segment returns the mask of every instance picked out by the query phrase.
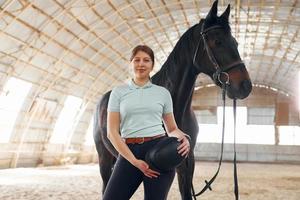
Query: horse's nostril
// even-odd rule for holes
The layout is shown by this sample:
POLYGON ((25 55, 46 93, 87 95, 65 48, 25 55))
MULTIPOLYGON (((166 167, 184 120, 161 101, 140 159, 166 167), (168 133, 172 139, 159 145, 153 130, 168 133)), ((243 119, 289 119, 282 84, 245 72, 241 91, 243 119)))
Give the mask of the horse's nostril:
POLYGON ((247 91, 251 91, 252 89, 252 84, 250 80, 244 80, 242 84, 243 88, 247 91))

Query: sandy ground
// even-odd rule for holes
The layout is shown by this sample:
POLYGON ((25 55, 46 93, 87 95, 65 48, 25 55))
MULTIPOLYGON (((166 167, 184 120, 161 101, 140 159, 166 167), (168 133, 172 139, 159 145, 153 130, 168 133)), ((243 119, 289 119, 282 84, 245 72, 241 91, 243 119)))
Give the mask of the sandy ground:
MULTIPOLYGON (((72 165, 68 166, 37 168, 21 168, 0 170, 0 200, 81 200, 85 199, 92 200, 100 199, 100 195, 101 181, 97 165, 72 165)), ((292 165, 239 163, 238 167, 240 194, 240 200, 300 200, 300 165, 292 165)), ((233 175, 232 164, 228 163, 223 163, 220 173, 213 185, 213 191, 209 191, 197 199, 206 200, 233 200, 233 175)), ((197 162, 194 182, 196 190, 199 191, 202 186, 205 179, 211 177, 214 173, 217 167, 217 163, 203 162, 197 162)), ((168 197, 169 200, 180 200, 180 196, 176 179, 175 179, 168 197)), ((143 199, 143 189, 141 186, 133 196, 132 200, 139 200, 143 199)))

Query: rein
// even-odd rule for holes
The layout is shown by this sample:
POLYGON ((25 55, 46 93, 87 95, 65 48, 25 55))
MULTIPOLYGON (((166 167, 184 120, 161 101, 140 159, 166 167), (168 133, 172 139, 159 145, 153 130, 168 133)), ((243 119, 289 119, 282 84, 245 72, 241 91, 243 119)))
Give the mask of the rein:
MULTIPOLYGON (((241 64, 243 64, 243 60, 238 60, 228 65, 221 68, 216 59, 211 49, 207 43, 206 38, 206 34, 210 31, 214 29, 219 29, 224 27, 218 25, 208 28, 204 30, 204 26, 202 23, 201 32, 201 37, 199 40, 195 53, 193 57, 193 64, 197 67, 196 58, 199 50, 200 42, 201 38, 204 44, 204 48, 208 55, 209 59, 215 68, 215 72, 213 74, 213 79, 215 83, 219 82, 222 86, 223 113, 222 135, 221 152, 218 168, 215 174, 209 181, 205 180, 205 185, 199 193, 195 194, 194 187, 192 183, 192 195, 194 198, 196 200, 196 197, 204 193, 207 189, 212 190, 211 186, 218 174, 220 170, 223 159, 224 144, 225 122, 225 114, 226 96, 227 86, 230 85, 228 71, 236 67, 241 64), (226 80, 223 81, 221 77, 224 74, 226 80)), ((236 158, 236 99, 233 99, 233 103, 234 125, 234 157, 233 161, 234 165, 234 186, 235 200, 239 200, 238 181, 237 169, 236 158)))
MULTIPOLYGON (((223 110, 223 115, 222 130, 222 134, 221 153, 218 168, 215 174, 209 181, 205 180, 205 185, 201 191, 196 194, 195 193, 193 183, 192 186, 192 194, 195 200, 196 200, 196 197, 202 194, 203 194, 208 188, 211 192, 212 190, 211 186, 214 181, 216 178, 220 170, 223 159, 224 144, 225 122, 225 112, 226 98, 226 94, 227 86, 229 85, 229 81, 222 82, 218 76, 219 81, 222 83, 222 90, 223 110)), ((239 199, 238 182, 237 168, 236 159, 236 99, 233 99, 233 104, 234 124, 234 161, 233 159, 234 167, 234 187, 235 199, 237 200, 239 199)))

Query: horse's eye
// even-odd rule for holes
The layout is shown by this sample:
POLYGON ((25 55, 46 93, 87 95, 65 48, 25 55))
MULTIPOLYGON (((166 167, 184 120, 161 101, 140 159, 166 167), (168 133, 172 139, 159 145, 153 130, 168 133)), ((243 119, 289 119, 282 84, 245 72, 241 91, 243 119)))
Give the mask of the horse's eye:
POLYGON ((220 46, 222 42, 219 40, 215 40, 215 44, 216 46, 220 46))

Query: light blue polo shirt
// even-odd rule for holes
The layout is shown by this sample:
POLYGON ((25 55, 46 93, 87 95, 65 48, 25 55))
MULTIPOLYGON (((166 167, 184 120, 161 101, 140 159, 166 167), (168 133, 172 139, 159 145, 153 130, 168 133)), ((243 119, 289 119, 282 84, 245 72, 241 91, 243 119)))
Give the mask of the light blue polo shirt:
POLYGON ((120 130, 122 138, 143 137, 149 137, 161 134, 165 132, 162 126, 162 118, 163 114, 172 113, 173 111, 172 99, 170 93, 166 88, 153 84, 149 80, 145 85, 141 87, 137 85, 132 80, 127 84, 115 87, 112 91, 109 99, 107 111, 110 112, 120 112, 120 130))

